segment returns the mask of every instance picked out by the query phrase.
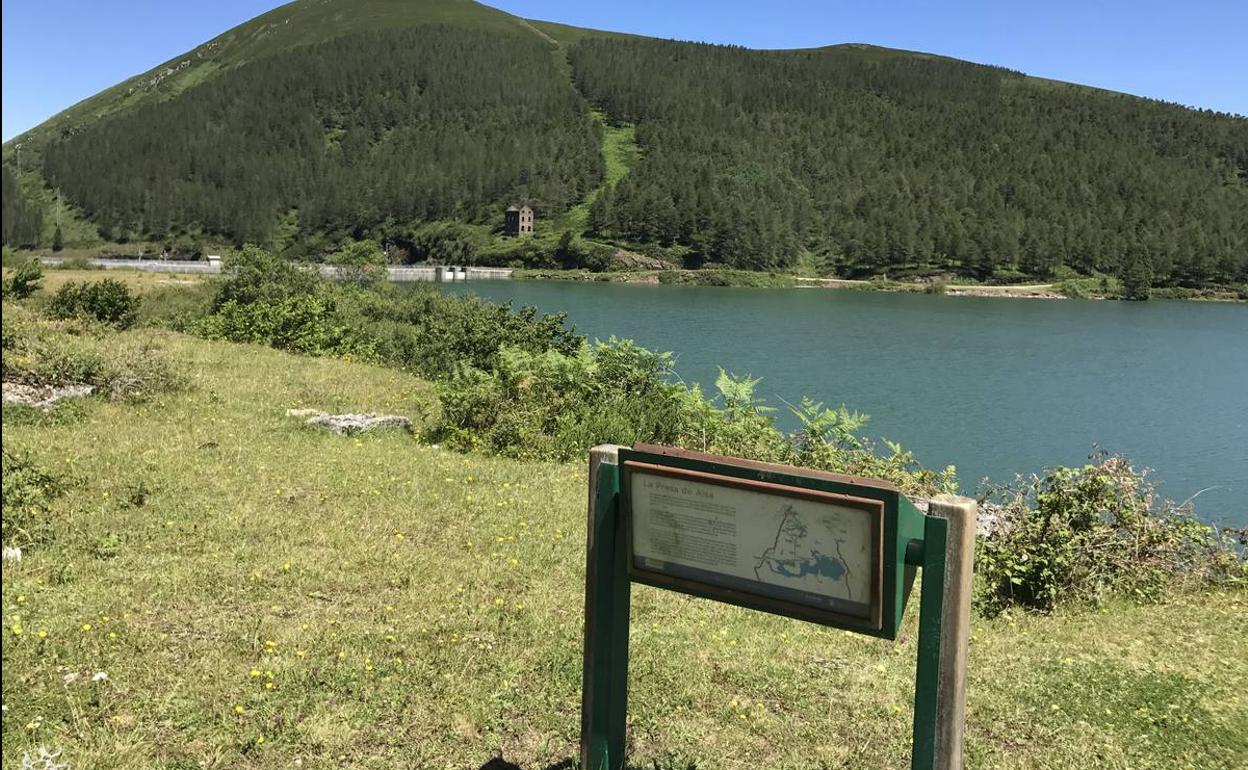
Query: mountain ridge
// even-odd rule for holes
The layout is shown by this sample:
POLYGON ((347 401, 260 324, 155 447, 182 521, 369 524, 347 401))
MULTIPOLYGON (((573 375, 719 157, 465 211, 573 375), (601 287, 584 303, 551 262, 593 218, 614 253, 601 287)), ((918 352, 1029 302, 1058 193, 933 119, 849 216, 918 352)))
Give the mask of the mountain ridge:
MULTIPOLYGON (((678 264, 723 263, 733 267, 858 276, 903 272, 1046 277, 1060 271, 1138 273, 1162 284, 1246 280, 1248 241, 1248 120, 933 54, 852 43, 797 49, 758 49, 657 39, 523 18, 467 0, 296 0, 232 28, 186 53, 82 101, 4 145, 6 213, 28 223, 12 191, 60 188, 106 240, 219 239, 256 242, 311 257, 346 238, 377 237, 413 260, 449 254, 531 266, 602 264, 600 256, 553 245, 563 234, 597 247, 626 246, 678 264), (526 201, 541 211, 537 239, 528 245, 497 240, 497 218, 505 204, 526 201), (604 137, 627 130, 634 165, 604 187, 604 137), (19 146, 25 168, 10 171, 19 146)), ((6 244, 44 244, 49 228, 24 225, 21 234, 5 227, 6 244)))
MULTIPOLYGON (((144 103, 144 95, 152 95, 152 90, 168 82, 173 86, 160 95, 171 98, 231 65, 241 63, 233 59, 219 66, 214 52, 234 44, 243 32, 252 32, 254 44, 262 37, 264 28, 274 29, 288 24, 297 8, 337 5, 341 0, 293 0, 235 26, 182 53, 68 106, 3 143, 5 149, 40 138, 42 134, 52 129, 72 130, 74 121, 81 122, 113 114, 113 108, 90 115, 90 110, 109 98, 124 99, 139 91, 133 106, 144 103)), ((476 9, 503 17, 520 28, 527 28, 563 46, 590 37, 667 40, 707 45, 721 44, 663 38, 652 38, 628 32, 581 27, 551 20, 520 17, 472 0, 421 0, 421 6, 444 5, 428 18, 409 22, 419 24, 458 20, 453 8, 476 9)), ((972 61, 934 52, 894 48, 864 42, 850 41, 810 47, 786 48, 754 48, 738 46, 749 51, 783 53, 808 53, 830 51, 859 51, 871 54, 896 55, 945 60, 999 69, 1021 75, 1029 81, 1083 89, 1168 104, 1192 110, 1236 117, 1240 116, 1092 85, 1032 75, 992 63, 972 61)), ((317 41, 301 40, 265 53, 269 55, 294 47, 322 42, 361 31, 353 26, 317 41)), ((396 4, 415 5, 397 0, 382 0, 396 4)), ((495 19, 496 26, 505 19, 495 19)))

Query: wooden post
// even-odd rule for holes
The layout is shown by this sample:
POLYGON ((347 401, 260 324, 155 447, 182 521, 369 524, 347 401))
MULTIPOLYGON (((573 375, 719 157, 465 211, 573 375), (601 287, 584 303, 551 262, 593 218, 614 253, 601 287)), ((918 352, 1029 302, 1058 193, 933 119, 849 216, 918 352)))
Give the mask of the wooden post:
MULTIPOLYGON (((935 770, 962 770, 966 697, 965 689, 968 660, 973 564, 977 523, 977 505, 973 499, 941 494, 930 501, 929 515, 945 519, 947 526, 943 581, 944 597, 941 621, 939 679, 936 709, 935 770)), ((924 575, 924 583, 938 576, 924 575)))
POLYGON ((625 741, 630 585, 627 574, 627 558, 618 510, 618 445, 601 445, 590 450, 582 706, 581 767, 585 770, 617 770, 622 767, 625 741))

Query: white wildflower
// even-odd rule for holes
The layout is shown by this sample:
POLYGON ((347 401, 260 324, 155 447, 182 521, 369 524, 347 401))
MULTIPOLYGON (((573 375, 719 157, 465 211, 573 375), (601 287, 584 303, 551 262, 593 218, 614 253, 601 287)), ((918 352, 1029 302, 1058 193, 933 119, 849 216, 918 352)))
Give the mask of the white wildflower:
POLYGON ((106 672, 102 671, 95 672, 91 678, 91 682, 102 682, 108 680, 108 676, 106 672))
POLYGON ((22 549, 19 547, 3 547, 3 561, 7 562, 10 561, 17 562, 21 560, 22 556, 22 549))

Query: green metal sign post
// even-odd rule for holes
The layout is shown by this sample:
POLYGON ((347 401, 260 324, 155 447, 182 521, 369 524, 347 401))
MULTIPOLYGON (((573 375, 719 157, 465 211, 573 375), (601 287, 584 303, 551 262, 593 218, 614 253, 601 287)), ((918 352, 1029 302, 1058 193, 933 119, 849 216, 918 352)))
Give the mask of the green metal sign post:
MULTIPOLYGON (((631 582, 644 583, 888 639, 896 639, 917 568, 923 570, 914 709, 912 763, 913 770, 959 770, 961 763, 971 567, 976 510, 974 502, 963 498, 936 498, 927 515, 917 510, 897 489, 883 482, 653 447, 596 447, 590 457, 581 756, 585 770, 619 770, 625 763, 630 599, 631 582), (748 526, 752 507, 775 503, 791 513, 802 505, 848 540, 858 537, 860 562, 843 556, 842 565, 852 563, 863 586, 853 602, 743 579, 729 570, 698 570, 662 537, 644 529, 657 499, 663 502, 658 516, 664 526, 691 526, 682 532, 682 541, 697 541, 715 515, 732 518, 731 528, 716 529, 738 535, 737 520, 748 526), (664 559, 654 559, 638 531, 666 550, 664 559), (681 505, 709 518, 688 518, 681 505), (662 491, 662 498, 645 496, 656 487, 662 491), (719 495, 737 506, 733 509, 714 498, 719 495)), ((698 563, 710 563, 702 543, 698 563)))

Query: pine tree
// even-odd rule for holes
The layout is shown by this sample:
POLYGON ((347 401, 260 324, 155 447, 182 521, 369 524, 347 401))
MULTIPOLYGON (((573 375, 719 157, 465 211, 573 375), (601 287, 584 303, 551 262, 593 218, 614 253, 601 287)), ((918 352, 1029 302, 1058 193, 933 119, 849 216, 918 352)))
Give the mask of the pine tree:
POLYGON ((1137 256, 1128 262, 1120 277, 1122 295, 1125 300, 1148 300, 1150 296, 1153 273, 1151 263, 1145 256, 1137 256))

